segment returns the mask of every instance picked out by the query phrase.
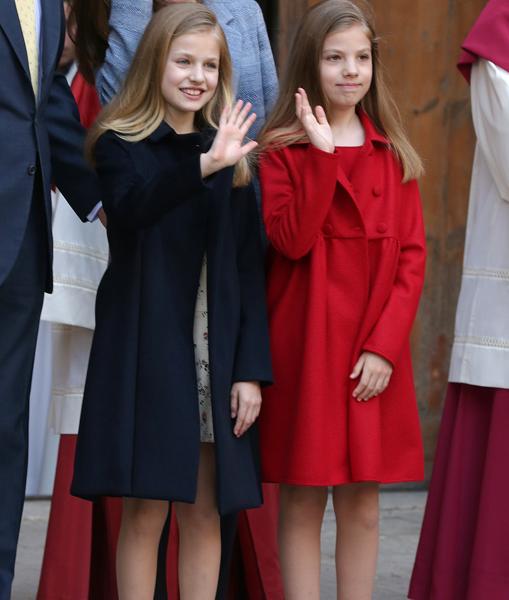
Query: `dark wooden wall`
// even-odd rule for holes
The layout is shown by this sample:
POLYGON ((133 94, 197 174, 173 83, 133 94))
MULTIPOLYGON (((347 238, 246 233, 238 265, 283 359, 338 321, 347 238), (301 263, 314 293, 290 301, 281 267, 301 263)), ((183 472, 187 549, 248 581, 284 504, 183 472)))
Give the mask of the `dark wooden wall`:
MULTIPOLYGON (((419 407, 425 445, 427 476, 429 477, 446 386, 456 302, 459 288, 469 184, 474 145, 474 137, 470 118, 468 86, 456 70, 455 65, 462 40, 485 4, 485 0, 371 0, 375 13, 378 33, 382 38, 382 54, 389 80, 402 112, 411 139, 425 161, 426 174, 421 183, 426 224, 429 255, 425 291, 412 336, 412 343, 419 407)), ((261 3, 266 12, 280 71, 284 67, 291 40, 300 17, 313 0, 269 0, 261 3)))

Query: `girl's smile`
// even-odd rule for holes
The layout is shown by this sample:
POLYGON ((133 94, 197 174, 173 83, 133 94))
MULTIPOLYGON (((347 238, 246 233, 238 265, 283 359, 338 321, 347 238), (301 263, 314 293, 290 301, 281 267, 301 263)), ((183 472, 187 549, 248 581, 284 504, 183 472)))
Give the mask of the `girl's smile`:
POLYGON ((201 98, 201 97, 205 91, 205 90, 198 88, 181 88, 181 92, 185 94, 188 97, 194 99, 201 98))

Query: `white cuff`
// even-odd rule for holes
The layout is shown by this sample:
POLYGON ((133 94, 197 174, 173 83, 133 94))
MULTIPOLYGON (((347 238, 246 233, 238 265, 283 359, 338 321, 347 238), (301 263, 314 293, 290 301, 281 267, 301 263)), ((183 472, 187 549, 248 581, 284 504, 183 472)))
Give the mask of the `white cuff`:
POLYGON ((95 221, 99 212, 102 207, 102 202, 98 202, 94 208, 92 210, 87 216, 87 221, 91 222, 95 221))

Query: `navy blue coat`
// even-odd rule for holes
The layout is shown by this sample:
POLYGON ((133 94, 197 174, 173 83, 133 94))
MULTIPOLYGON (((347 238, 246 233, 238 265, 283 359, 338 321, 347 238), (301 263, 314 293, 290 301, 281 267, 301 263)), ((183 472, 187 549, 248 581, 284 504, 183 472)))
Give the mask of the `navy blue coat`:
POLYGON ((207 254, 210 370, 217 470, 217 496, 220 514, 258 506, 262 502, 255 426, 238 440, 233 434, 233 422, 230 415, 230 393, 232 382, 257 380, 267 384, 271 379, 263 268, 256 203, 252 186, 232 189, 232 169, 225 169, 202 181, 199 155, 210 145, 211 133, 178 135, 164 122, 151 136, 138 143, 124 141, 110 131, 101 137, 96 148, 97 170, 102 183, 112 261, 98 289, 96 312, 96 326, 81 417, 72 493, 89 499, 104 495, 194 502, 200 446, 199 413, 193 342, 194 309, 203 257, 207 254))
MULTIPOLYGON (((15 262, 23 239, 30 210, 36 177, 40 177, 42 181, 43 199, 46 213, 48 244, 48 262, 50 266, 52 252, 50 187, 52 181, 56 183, 80 218, 84 220, 100 199, 98 183, 94 174, 87 166, 83 157, 84 131, 80 124, 78 111, 73 97, 64 76, 54 73, 63 45, 65 27, 62 0, 41 0, 41 20, 39 84, 39 96, 36 101, 31 82, 25 45, 14 0, 1 0, 0 5, 0 63, 1 67, 0 108, 0 285, 4 282, 15 262)), ((47 282, 47 290, 51 290, 51 274, 47 282)))

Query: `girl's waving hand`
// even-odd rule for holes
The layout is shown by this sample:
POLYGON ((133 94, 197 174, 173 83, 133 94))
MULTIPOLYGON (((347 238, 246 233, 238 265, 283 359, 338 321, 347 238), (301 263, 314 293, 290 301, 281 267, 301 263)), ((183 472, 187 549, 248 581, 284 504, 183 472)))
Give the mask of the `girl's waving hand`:
POLYGON ((319 149, 333 154, 335 148, 332 130, 326 116, 323 106, 316 106, 314 114, 304 88, 298 88, 295 98, 296 108, 296 115, 305 131, 311 143, 319 149))
POLYGON ((244 143, 246 135, 256 119, 256 113, 249 114, 252 106, 250 102, 245 103, 239 99, 233 108, 225 107, 221 115, 219 127, 212 146, 209 151, 201 156, 202 176, 206 177, 223 168, 234 165, 256 148, 257 142, 252 140, 244 143))

